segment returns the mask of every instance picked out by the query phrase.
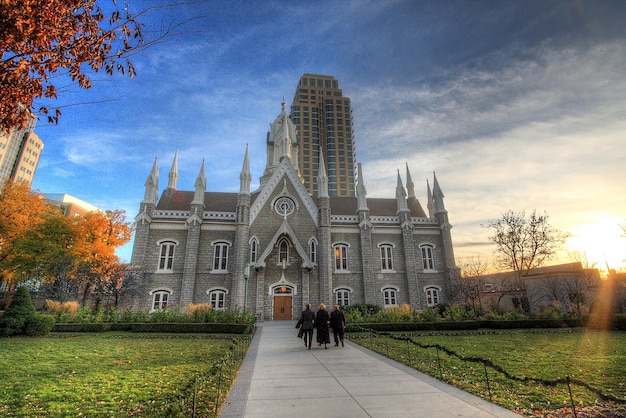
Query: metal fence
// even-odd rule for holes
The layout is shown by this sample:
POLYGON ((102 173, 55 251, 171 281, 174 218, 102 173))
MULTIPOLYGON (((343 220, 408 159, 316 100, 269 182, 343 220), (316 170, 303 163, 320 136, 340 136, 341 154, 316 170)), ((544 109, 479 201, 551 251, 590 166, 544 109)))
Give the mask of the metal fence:
POLYGON ((549 380, 540 378, 525 376, 517 376, 509 372, 491 360, 473 356, 465 356, 439 344, 427 344, 421 343, 406 335, 397 335, 387 332, 377 331, 370 328, 361 327, 357 325, 351 325, 351 329, 358 332, 364 332, 368 334, 360 338, 369 338, 372 347, 371 341, 374 337, 385 338, 386 354, 389 358, 389 339, 406 342, 407 349, 408 365, 412 368, 411 346, 416 346, 425 349, 436 349, 437 367, 440 380, 444 380, 443 376, 440 353, 442 352, 451 357, 455 357, 463 362, 479 364, 483 366, 485 382, 488 390, 489 400, 492 401, 492 393, 490 380, 489 369, 497 372, 503 375, 506 379, 523 383, 536 383, 548 387, 555 387, 561 385, 565 385, 568 391, 571 404, 574 415, 576 418, 576 411, 574 399, 572 392, 572 385, 576 385, 584 388, 595 394, 602 400, 620 403, 626 403, 626 399, 620 398, 610 394, 605 393, 600 389, 593 386, 577 378, 571 376, 567 376, 549 380))

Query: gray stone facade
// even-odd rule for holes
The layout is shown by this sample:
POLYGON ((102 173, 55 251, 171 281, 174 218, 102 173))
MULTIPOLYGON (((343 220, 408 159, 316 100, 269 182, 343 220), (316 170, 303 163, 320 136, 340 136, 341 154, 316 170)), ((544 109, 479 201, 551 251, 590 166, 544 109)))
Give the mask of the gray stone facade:
POLYGON ((452 282, 459 274, 455 265, 447 213, 443 203, 443 195, 435 176, 432 189, 427 184, 428 216, 416 198, 408 169, 405 189, 399 174, 394 199, 366 198, 362 166, 358 171, 357 197, 328 197, 326 169, 320 157, 319 194, 311 197, 303 185, 297 169, 298 149, 293 127, 284 109, 272 125, 268 136, 267 164, 258 190, 250 192, 249 152, 245 150, 239 193, 207 192, 203 163, 193 191, 181 191, 176 188, 178 156, 174 158, 167 188, 158 196, 159 169, 156 161, 146 182, 146 192, 136 219, 136 230, 131 265, 141 272, 141 289, 127 304, 134 309, 154 310, 169 306, 185 307, 189 304, 213 303, 214 308, 245 307, 264 320, 297 318, 305 304, 365 303, 386 306, 408 304, 419 311, 429 306, 452 301, 452 282))

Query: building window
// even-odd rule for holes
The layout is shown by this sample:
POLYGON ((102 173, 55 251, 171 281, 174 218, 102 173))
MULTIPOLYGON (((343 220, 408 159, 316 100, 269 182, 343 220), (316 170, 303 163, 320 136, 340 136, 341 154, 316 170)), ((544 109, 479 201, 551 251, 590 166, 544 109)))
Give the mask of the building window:
POLYGON ((396 306, 398 305, 397 299, 397 295, 398 289, 392 287, 382 288, 383 298, 383 304, 385 308, 396 306))
POLYGON ((172 241, 165 241, 160 243, 160 252, 159 258, 158 271, 173 271, 173 263, 175 251, 176 243, 172 241))
POLYGON ((394 271, 393 264, 393 246, 389 244, 383 244, 379 246, 380 250, 381 270, 384 271, 394 271))
POLYGON ((309 257, 311 262, 313 263, 317 263, 317 243, 316 241, 313 237, 309 242, 309 257))
POLYGON ((435 269, 434 264, 433 251, 433 247, 430 245, 424 245, 420 247, 421 249, 422 258, 423 264, 423 269, 425 270, 429 270, 431 271, 435 269))
POLYGON ((256 263, 258 255, 258 241, 255 237, 250 240, 250 247, 249 262, 252 264, 256 263))
POLYGON ((337 305, 342 306, 349 306, 350 304, 350 290, 346 288, 340 288, 335 291, 335 300, 337 305))
POLYGON ((274 208, 278 214, 285 217, 293 213, 296 207, 295 203, 292 198, 286 197, 279 197, 274 203, 274 208))
POLYGON ((335 254, 335 271, 347 271, 348 267, 347 260, 348 260, 347 255, 348 246, 344 244, 338 244, 334 246, 335 254))
POLYGON ((439 304, 439 289, 434 287, 430 287, 425 289, 426 291, 426 295, 427 305, 428 307, 432 307, 439 304))
POLYGON ((170 293, 169 291, 161 290, 153 293, 153 298, 152 309, 153 311, 166 309, 168 304, 170 293))
POLYGON ((214 250, 213 271, 222 272, 226 272, 228 263, 228 255, 229 243, 219 242, 214 244, 214 250))
POLYGON ((226 291, 219 289, 217 290, 213 290, 209 292, 209 299, 213 309, 220 310, 224 310, 225 308, 225 301, 226 291))
POLYGON ((288 240, 284 239, 280 241, 279 248, 279 258, 278 263, 282 263, 286 266, 288 262, 289 258, 289 245, 288 240))

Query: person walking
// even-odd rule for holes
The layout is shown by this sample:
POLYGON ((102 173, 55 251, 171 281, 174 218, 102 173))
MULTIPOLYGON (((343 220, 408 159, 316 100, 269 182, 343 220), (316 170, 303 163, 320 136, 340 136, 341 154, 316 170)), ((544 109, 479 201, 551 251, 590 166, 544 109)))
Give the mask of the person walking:
POLYGON ((330 314, 330 327, 333 331, 335 346, 339 346, 339 341, 341 342, 341 346, 344 347, 344 332, 346 324, 345 323, 345 318, 344 314, 340 309, 338 305, 335 305, 332 312, 330 314))
POLYGON ((328 349, 326 344, 330 343, 330 338, 328 325, 329 317, 325 304, 320 304, 317 313, 315 317, 315 327, 317 330, 317 338, 318 346, 324 345, 324 349, 328 349))
POLYGON ((303 332, 304 345, 310 349, 311 349, 312 338, 316 315, 311 309, 311 305, 312 304, 308 303, 305 310, 301 313, 301 328, 303 332), (306 344, 308 340, 308 345, 306 344))

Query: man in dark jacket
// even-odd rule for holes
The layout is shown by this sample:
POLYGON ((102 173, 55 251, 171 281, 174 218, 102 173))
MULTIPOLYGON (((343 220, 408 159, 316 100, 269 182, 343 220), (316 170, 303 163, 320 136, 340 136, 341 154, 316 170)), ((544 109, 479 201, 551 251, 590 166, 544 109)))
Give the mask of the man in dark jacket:
POLYGON ((341 346, 344 347, 344 340, 345 318, 344 313, 340 309, 338 305, 335 305, 333 310, 330 315, 330 328, 332 328, 335 343, 335 347, 339 345, 339 341, 341 341, 341 346))
POLYGON ((309 349, 311 349, 311 345, 313 333, 314 326, 315 314, 311 309, 311 304, 307 304, 305 309, 302 313, 301 318, 304 342, 306 347, 308 346, 309 349), (308 345, 306 344, 308 340, 308 345))

